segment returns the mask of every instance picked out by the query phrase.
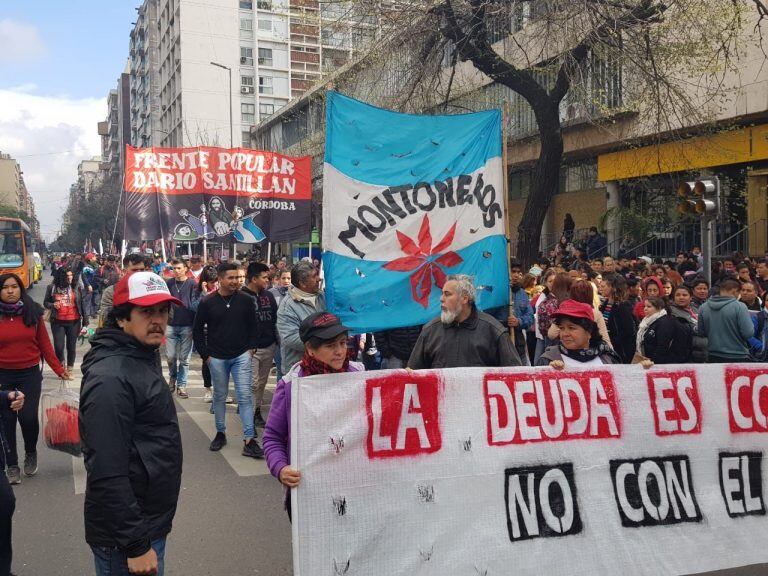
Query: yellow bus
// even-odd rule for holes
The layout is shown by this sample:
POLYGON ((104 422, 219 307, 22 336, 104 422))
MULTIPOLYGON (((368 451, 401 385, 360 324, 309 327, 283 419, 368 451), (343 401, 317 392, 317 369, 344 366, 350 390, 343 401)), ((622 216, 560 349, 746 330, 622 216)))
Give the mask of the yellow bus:
POLYGON ((35 261, 33 254, 35 247, 31 231, 27 224, 18 218, 0 217, 0 274, 9 273, 14 273, 18 275, 26 288, 30 288, 34 280, 35 261))

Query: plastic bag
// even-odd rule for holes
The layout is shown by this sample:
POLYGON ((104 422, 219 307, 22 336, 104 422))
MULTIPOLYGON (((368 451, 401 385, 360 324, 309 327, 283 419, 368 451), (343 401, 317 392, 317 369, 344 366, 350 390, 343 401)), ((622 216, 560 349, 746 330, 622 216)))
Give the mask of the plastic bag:
POLYGON ((57 390, 44 393, 41 399, 43 436, 47 447, 53 450, 61 451, 76 457, 82 456, 81 443, 79 428, 79 395, 77 391, 68 389, 63 379, 57 390))

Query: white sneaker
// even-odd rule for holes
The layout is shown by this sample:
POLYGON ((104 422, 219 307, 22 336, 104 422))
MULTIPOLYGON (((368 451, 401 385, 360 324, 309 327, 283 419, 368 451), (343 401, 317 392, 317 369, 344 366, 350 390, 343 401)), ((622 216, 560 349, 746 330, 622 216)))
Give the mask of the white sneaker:
POLYGON ((207 403, 212 403, 213 398, 212 393, 210 389, 206 388, 205 391, 203 400, 207 403))
POLYGON ((234 404, 235 402, 234 398, 231 396, 227 396, 226 400, 226 404, 234 404))

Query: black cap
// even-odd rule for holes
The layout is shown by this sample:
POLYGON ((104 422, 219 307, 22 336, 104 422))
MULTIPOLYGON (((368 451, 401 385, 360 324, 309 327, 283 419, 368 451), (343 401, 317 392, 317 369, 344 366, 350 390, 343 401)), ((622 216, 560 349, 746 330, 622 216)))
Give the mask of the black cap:
POLYGON ((348 327, 342 325, 338 317, 333 314, 326 312, 319 312, 310 315, 303 320, 300 325, 300 338, 303 344, 313 338, 318 338, 322 340, 329 340, 334 338, 341 334, 349 331, 348 327))

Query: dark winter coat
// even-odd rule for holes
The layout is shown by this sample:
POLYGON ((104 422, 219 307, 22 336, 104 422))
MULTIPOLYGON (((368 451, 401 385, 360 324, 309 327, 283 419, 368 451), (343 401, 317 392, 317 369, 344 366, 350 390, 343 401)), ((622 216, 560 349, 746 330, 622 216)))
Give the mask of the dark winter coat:
MULTIPOLYGON (((612 346, 621 359, 623 363, 629 364, 634 356, 636 345, 636 327, 632 312, 632 308, 629 302, 625 301, 613 304, 610 315, 606 323, 612 346)), ((601 312, 605 307, 605 303, 601 307, 601 312)))
POLYGON ((377 349, 380 351, 382 358, 390 358, 395 357, 407 363, 414 348, 421 332, 423 326, 419 325, 417 326, 398 328, 374 333, 377 349))
POLYGON ((474 306, 470 315, 465 321, 445 326, 438 317, 425 325, 408 362, 408 367, 415 370, 432 368, 521 366, 521 360, 511 341, 508 330, 490 315, 478 311, 474 306))
POLYGON ((156 349, 144 346, 119 329, 99 329, 92 341, 92 349, 85 355, 82 366, 83 374, 80 399, 80 428, 87 478, 85 501, 85 539, 91 545, 120 548, 130 557, 137 557, 150 550, 150 541, 164 537, 170 532, 177 505, 182 473, 182 449, 180 432, 173 398, 160 368, 155 361, 156 349))
POLYGON ((648 328, 643 336, 642 347, 645 357, 651 360, 656 364, 669 364, 686 363, 690 361, 690 354, 691 350, 690 339, 692 332, 687 335, 683 327, 676 318, 667 314, 654 321, 648 328))

